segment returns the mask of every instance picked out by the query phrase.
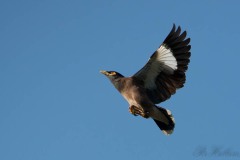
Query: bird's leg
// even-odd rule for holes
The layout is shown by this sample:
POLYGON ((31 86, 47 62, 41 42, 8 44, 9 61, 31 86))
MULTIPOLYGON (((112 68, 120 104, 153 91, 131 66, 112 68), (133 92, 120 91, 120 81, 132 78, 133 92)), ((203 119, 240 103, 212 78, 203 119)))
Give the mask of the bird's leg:
POLYGON ((145 118, 149 118, 148 113, 149 112, 145 112, 143 109, 133 105, 132 104, 129 108, 129 112, 135 116, 136 116, 140 115, 145 118))
POLYGON ((149 112, 147 111, 143 112, 142 112, 141 116, 145 118, 149 118, 150 116, 149 117, 149 112))

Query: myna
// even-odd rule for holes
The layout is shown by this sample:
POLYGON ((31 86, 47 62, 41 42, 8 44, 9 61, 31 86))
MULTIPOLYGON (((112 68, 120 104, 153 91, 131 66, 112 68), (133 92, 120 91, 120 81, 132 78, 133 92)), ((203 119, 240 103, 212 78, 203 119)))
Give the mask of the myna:
POLYGON ((121 74, 115 71, 101 71, 101 73, 107 76, 115 87, 122 95, 126 99, 129 104, 129 112, 134 115, 140 115, 145 118, 151 117, 162 131, 164 134, 168 135, 172 133, 174 129, 175 123, 174 119, 170 111, 161 107, 156 106, 156 104, 160 103, 170 98, 174 93, 175 95, 176 90, 183 87, 186 80, 185 72, 188 68, 189 60, 191 53, 190 54, 191 45, 189 45, 190 41, 190 38, 186 38, 187 33, 185 31, 181 33, 181 29, 180 25, 176 30, 175 23, 172 29, 166 38, 160 46, 152 55, 148 61, 145 66, 132 76, 130 77, 125 77, 121 74))

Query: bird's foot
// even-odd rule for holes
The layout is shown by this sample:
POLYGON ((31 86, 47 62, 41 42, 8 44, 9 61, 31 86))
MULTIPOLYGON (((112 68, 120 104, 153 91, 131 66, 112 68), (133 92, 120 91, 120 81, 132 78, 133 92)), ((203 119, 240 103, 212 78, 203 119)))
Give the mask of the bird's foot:
POLYGON ((132 105, 132 106, 129 107, 129 112, 135 116, 138 116, 139 115, 145 118, 149 118, 149 114, 148 116, 149 112, 144 111, 143 109, 132 105))
POLYGON ((130 106, 129 108, 129 112, 135 116, 136 116, 140 115, 140 111, 139 111, 138 107, 134 106, 130 106))

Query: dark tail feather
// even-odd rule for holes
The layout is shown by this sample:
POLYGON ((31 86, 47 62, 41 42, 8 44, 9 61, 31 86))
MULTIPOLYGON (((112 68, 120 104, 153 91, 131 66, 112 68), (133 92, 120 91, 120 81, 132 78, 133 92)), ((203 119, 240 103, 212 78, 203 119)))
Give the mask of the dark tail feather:
POLYGON ((170 111, 166 109, 159 107, 157 107, 160 112, 166 117, 162 119, 166 119, 161 121, 154 119, 153 119, 158 126, 163 132, 165 135, 169 135, 172 134, 173 130, 174 130, 175 122, 173 117, 170 111))

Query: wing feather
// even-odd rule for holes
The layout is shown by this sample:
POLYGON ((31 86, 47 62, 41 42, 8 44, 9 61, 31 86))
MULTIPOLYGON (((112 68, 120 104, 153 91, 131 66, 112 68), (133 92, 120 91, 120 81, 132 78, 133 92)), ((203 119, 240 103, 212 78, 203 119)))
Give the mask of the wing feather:
POLYGON ((181 33, 181 28, 179 25, 176 30, 175 23, 172 29, 168 35, 160 46, 153 54, 145 66, 135 74, 134 73, 133 77, 143 81, 145 88, 150 99, 156 104, 164 101, 171 97, 171 95, 175 94, 176 90, 183 87, 186 80, 185 72, 188 68, 188 65, 190 61, 189 59, 191 55, 190 48, 191 50, 191 45, 189 45, 190 41, 190 38, 186 38, 187 32, 185 31, 181 33))

